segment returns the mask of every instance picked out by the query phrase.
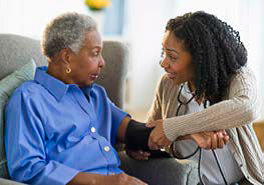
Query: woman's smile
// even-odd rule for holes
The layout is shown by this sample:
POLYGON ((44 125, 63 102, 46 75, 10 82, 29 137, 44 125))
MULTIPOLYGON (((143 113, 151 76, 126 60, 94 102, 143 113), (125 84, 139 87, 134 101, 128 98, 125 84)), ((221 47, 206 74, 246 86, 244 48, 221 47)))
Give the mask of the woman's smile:
POLYGON ((167 74, 170 79, 174 79, 177 75, 177 73, 173 72, 167 72, 167 74))
POLYGON ((100 73, 101 72, 98 72, 94 73, 90 75, 90 79, 93 81, 97 79, 100 73))

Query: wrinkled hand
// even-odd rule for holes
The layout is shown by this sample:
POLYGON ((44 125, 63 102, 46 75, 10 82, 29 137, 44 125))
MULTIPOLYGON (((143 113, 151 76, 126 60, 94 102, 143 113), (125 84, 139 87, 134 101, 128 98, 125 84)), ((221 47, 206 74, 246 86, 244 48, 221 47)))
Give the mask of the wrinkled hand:
POLYGON ((95 174, 83 172, 79 172, 76 176, 67 183, 67 185, 85 185, 89 184, 104 185, 148 185, 135 177, 130 176, 124 173, 111 175, 107 175, 95 174))
POLYGON ((147 185, 147 184, 140 180, 135 177, 130 176, 124 173, 122 173, 122 174, 106 176, 107 180, 103 183, 106 185, 106 184, 109 185, 107 184, 116 185, 147 185))
POLYGON ((229 136, 227 134, 224 130, 219 130, 221 131, 211 132, 203 132, 192 134, 191 133, 191 138, 196 142, 198 146, 204 149, 213 149, 222 148, 227 144, 229 140, 229 136))
POLYGON ((152 131, 149 137, 148 144, 149 148, 152 150, 157 150, 165 147, 171 144, 171 141, 166 137, 164 132, 163 129, 163 121, 161 120, 157 120, 146 124, 147 127, 155 127, 152 131))
POLYGON ((142 151, 143 150, 136 150, 138 151, 126 149, 126 154, 133 159, 138 160, 148 160, 150 155, 151 155, 151 153, 142 151))

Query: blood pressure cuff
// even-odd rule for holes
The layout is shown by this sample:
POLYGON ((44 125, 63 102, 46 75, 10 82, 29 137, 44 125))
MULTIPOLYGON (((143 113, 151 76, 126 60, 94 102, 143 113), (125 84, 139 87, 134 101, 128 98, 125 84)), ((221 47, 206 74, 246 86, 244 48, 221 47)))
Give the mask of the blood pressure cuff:
POLYGON ((135 150, 151 151, 150 150, 148 146, 148 139, 150 134, 153 129, 154 128, 149 128, 144 125, 146 124, 131 119, 128 124, 126 131, 125 139, 126 149, 135 150))
POLYGON ((149 136, 151 132, 154 128, 155 127, 151 128, 146 127, 144 123, 139 122, 132 119, 131 119, 127 126, 125 138, 126 149, 133 150, 141 150, 146 151, 151 153, 150 158, 171 158, 170 154, 164 151, 158 150, 150 150, 148 146, 148 142, 149 136))

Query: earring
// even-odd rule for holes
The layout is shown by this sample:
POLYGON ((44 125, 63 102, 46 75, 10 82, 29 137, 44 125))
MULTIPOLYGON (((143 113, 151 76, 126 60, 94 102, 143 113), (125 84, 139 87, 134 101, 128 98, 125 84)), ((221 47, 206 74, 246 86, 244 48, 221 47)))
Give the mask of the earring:
POLYGON ((71 68, 69 67, 67 67, 66 72, 68 75, 71 71, 71 68))

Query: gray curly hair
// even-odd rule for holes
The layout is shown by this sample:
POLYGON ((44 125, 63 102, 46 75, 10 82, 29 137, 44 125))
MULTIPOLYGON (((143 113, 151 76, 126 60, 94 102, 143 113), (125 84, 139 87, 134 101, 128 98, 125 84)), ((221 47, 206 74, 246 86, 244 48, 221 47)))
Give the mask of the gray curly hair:
POLYGON ((68 48, 72 50, 73 52, 78 53, 83 46, 85 39, 85 34, 91 31, 97 30, 97 26, 95 21, 90 17, 86 15, 82 14, 74 13, 66 13, 59 16, 54 19, 47 25, 43 35, 41 45, 43 53, 49 58, 51 58, 57 53, 63 49, 68 48))

